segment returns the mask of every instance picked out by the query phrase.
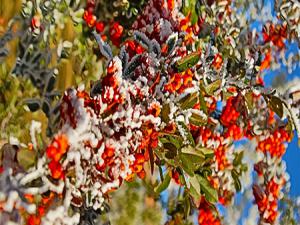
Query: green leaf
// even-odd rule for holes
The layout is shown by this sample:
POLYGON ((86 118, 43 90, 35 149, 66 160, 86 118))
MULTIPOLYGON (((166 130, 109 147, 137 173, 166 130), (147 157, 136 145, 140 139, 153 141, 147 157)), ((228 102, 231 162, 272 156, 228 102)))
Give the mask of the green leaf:
POLYGON ((18 151, 17 156, 18 163, 26 170, 33 166, 35 164, 36 158, 36 152, 32 150, 26 149, 22 149, 18 151))
POLYGON ((191 207, 191 203, 190 200, 189 195, 186 195, 184 199, 184 210, 185 218, 189 218, 188 217, 190 214, 191 207))
POLYGON ((180 172, 180 174, 179 179, 181 184, 186 185, 186 182, 185 177, 184 177, 182 168, 178 167, 178 168, 180 172))
POLYGON ((231 172, 232 177, 234 181, 235 188, 237 192, 241 191, 241 183, 239 179, 239 175, 237 171, 236 171, 234 168, 231 172))
POLYGON ((169 184, 170 184, 171 178, 168 172, 168 170, 165 174, 163 181, 156 187, 154 189, 155 192, 159 194, 160 193, 164 191, 164 190, 168 188, 169 184))
POLYGON ((283 104, 281 99, 275 96, 271 96, 270 101, 269 99, 268 104, 272 111, 273 110, 281 119, 283 115, 283 104))
POLYGON ((150 161, 150 165, 151 173, 152 175, 154 171, 154 156, 153 149, 152 148, 148 148, 149 157, 150 161))
POLYGON ((214 81, 205 87, 206 91, 207 94, 212 95, 213 95, 215 91, 219 89, 221 84, 221 80, 216 80, 214 81))
POLYGON ((180 105, 182 110, 188 109, 191 108, 197 103, 198 99, 197 93, 188 93, 188 94, 184 96, 184 97, 179 100, 180 105))
POLYGON ((167 151, 167 153, 165 155, 166 158, 171 159, 175 158, 177 154, 177 149, 175 145, 169 142, 168 143, 164 143, 163 146, 167 151))
POLYGON ((186 154, 180 154, 179 157, 180 157, 182 169, 190 176, 194 176, 194 168, 195 170, 194 164, 190 161, 190 157, 186 154))
POLYGON ((210 158, 214 156, 214 150, 212 149, 207 148, 203 147, 196 147, 197 152, 198 151, 201 151, 205 156, 206 157, 210 158))
POLYGON ((170 36, 169 37, 167 40, 168 52, 168 54, 172 53, 176 46, 178 39, 178 33, 175 33, 170 36))
POLYGON ((200 151, 191 146, 186 146, 182 148, 181 151, 182 153, 187 154, 193 155, 198 157, 202 159, 206 158, 205 157, 202 151, 200 151))
POLYGON ((201 193, 201 187, 198 179, 197 176, 192 176, 194 177, 190 177, 189 181, 190 187, 189 192, 190 190, 190 194, 194 199, 196 201, 198 201, 200 199, 201 193))
POLYGON ((240 165, 242 161, 244 153, 243 151, 240 152, 235 154, 235 157, 233 161, 233 165, 236 166, 240 165))
POLYGON ((159 141, 163 144, 165 143, 169 143, 173 144, 178 150, 181 147, 182 143, 181 137, 172 136, 171 134, 166 134, 162 137, 159 137, 159 141))
POLYGON ((196 174, 197 178, 198 179, 200 184, 201 190, 204 194, 207 201, 211 203, 216 203, 218 200, 218 194, 217 190, 212 187, 208 180, 200 175, 196 174))
POLYGON ((163 122, 167 123, 171 120, 169 118, 170 110, 170 105, 168 104, 164 104, 162 107, 161 113, 161 117, 163 122))
POLYGON ((190 146, 187 146, 181 149, 180 158, 184 167, 183 169, 190 175, 194 173, 194 171, 201 167, 203 164, 205 160, 205 156, 199 151, 196 151, 194 147, 190 146))
POLYGON ((248 110, 252 110, 254 106, 253 107, 254 103, 253 94, 252 92, 247 92, 244 97, 245 97, 246 102, 248 109, 248 110))
POLYGON ((190 68, 197 64, 200 58, 200 56, 199 52, 194 52, 184 57, 176 62, 176 65, 175 65, 178 71, 179 72, 183 72, 189 68, 190 68))
POLYGON ((201 111, 202 109, 207 116, 208 110, 207 112, 207 108, 205 100, 201 90, 200 89, 199 93, 200 107, 201 111))
POLYGON ((189 145, 190 143, 193 147, 195 146, 195 142, 193 137, 186 125, 182 122, 178 122, 178 125, 182 127, 183 128, 186 135, 186 137, 189 142, 189 145))
POLYGON ((233 93, 225 91, 222 91, 222 98, 223 100, 227 100, 234 95, 233 94, 233 93))
POLYGON ((206 125, 207 121, 207 117, 205 117, 195 113, 192 113, 191 117, 189 118, 189 122, 194 125, 199 126, 201 126, 206 125))
POLYGON ((124 73, 124 77, 129 77, 129 75, 135 71, 135 70, 140 64, 141 55, 137 55, 133 57, 128 65, 125 69, 124 73))
POLYGON ((182 11, 186 17, 190 12, 191 15, 191 19, 190 17, 192 24, 195 24, 198 20, 198 16, 196 10, 196 6, 197 0, 184 0, 183 3, 183 7, 182 11))
POLYGON ((26 102, 26 103, 28 106, 31 112, 34 112, 38 110, 41 106, 40 100, 36 99, 28 99, 26 102))

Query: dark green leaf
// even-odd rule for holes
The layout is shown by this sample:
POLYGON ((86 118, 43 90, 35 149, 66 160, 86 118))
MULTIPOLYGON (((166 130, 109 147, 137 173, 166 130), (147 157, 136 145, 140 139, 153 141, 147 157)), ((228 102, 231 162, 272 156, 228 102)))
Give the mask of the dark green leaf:
POLYGON ((207 116, 208 110, 207 112, 207 108, 205 100, 201 90, 200 89, 199 93, 200 107, 201 111, 202 109, 207 116))
POLYGON ((168 50, 168 54, 172 53, 176 46, 178 39, 178 33, 176 33, 172 34, 168 39, 167 42, 168 50))
POLYGON ((43 103, 42 108, 43 112, 45 113, 48 118, 50 114, 50 105, 48 101, 46 99, 43 103))
POLYGON ((129 64, 128 62, 128 66, 125 68, 124 77, 129 77, 131 73, 133 73, 135 70, 140 64, 141 55, 138 55, 134 56, 131 60, 129 64))
POLYGON ((154 38, 151 42, 150 52, 154 52, 158 58, 161 54, 161 50, 160 46, 156 40, 154 38))
POLYGON ((179 157, 180 157, 182 169, 190 176, 193 176, 194 174, 194 170, 195 168, 193 164, 190 160, 190 159, 189 155, 185 154, 180 154, 179 157))
POLYGON ((268 104, 271 109, 281 118, 282 118, 283 114, 283 104, 281 99, 275 96, 272 96, 270 99, 269 104, 268 104))
POLYGON ((153 174, 154 168, 154 158, 153 149, 152 148, 148 148, 149 155, 150 163, 151 174, 153 174))
POLYGON ((232 177, 234 181, 235 188, 237 192, 241 191, 241 183, 239 179, 239 175, 237 171, 234 169, 233 169, 231 173, 232 177))
POLYGON ((47 87, 47 90, 45 91, 50 92, 54 89, 54 87, 55 84, 56 78, 55 76, 51 76, 49 79, 47 87))
POLYGON ((161 111, 161 117, 163 122, 168 123, 170 119, 169 120, 170 109, 170 105, 168 104, 164 104, 161 111))
POLYGON ((102 84, 100 80, 99 80, 95 82, 92 87, 90 93, 91 97, 95 97, 95 96, 100 94, 102 90, 102 84))
POLYGON ((163 180, 158 186, 154 188, 154 191, 159 194, 160 193, 164 191, 164 190, 168 188, 169 184, 170 184, 171 178, 168 172, 166 172, 163 180))
POLYGON ((40 107, 40 101, 35 99, 29 99, 31 100, 27 100, 26 102, 31 112, 33 112, 37 111, 40 107))
POLYGON ((134 39, 140 44, 144 47, 150 49, 151 45, 151 42, 147 36, 143 33, 139 31, 134 31, 134 39))
POLYGON ((165 157, 169 159, 174 159, 172 158, 176 157, 177 153, 177 149, 175 145, 169 142, 170 143, 164 143, 163 146, 167 151, 167 154, 166 152, 165 157))
POLYGON ((177 152, 177 148, 173 143, 167 142, 169 143, 164 143, 163 146, 164 148, 170 150, 174 152, 177 152))
POLYGON ((244 153, 242 150, 241 152, 240 152, 236 154, 235 153, 235 157, 233 161, 233 165, 236 166, 240 165, 242 161, 244 153))

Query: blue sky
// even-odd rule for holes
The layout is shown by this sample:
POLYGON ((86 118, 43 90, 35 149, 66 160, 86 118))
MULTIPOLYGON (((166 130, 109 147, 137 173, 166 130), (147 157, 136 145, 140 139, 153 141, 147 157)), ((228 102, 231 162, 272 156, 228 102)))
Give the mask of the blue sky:
POLYGON ((296 135, 295 135, 292 141, 289 145, 286 153, 283 157, 287 164, 287 170, 290 175, 291 186, 291 190, 290 195, 293 197, 300 196, 300 168, 299 164, 300 156, 300 150, 298 146, 297 145, 297 139, 296 135))
MULTIPOLYGON (((298 142, 296 132, 291 143, 289 143, 286 153, 283 158, 286 162, 287 166, 287 171, 290 175, 291 186, 291 190, 290 195, 293 197, 300 196, 300 164, 299 166, 300 160, 300 149, 297 142, 298 142)), ((287 80, 292 80, 297 77, 300 78, 300 68, 299 66, 290 74, 288 74, 287 69, 283 67, 276 71, 266 71, 264 76, 265 86, 271 86, 272 81, 279 72, 283 72, 287 74, 287 80)), ((298 51, 299 48, 296 43, 290 44, 286 43, 287 47, 286 55, 292 52, 294 53, 298 51)), ((252 24, 252 28, 256 28, 258 31, 262 31, 262 22, 256 22, 252 24)), ((271 8, 274 9, 274 1, 272 0, 265 1, 265 5, 270 4, 271 8)), ((275 16, 274 10, 271 15, 275 16)))
MULTIPOLYGON (((290 175, 291 187, 290 195, 293 197, 300 196, 300 149, 298 145, 298 142, 296 133, 295 131, 294 136, 294 137, 291 142, 288 146, 287 150, 283 158, 286 162, 287 166, 287 171, 290 175)), ((267 73, 264 80, 265 80, 267 86, 270 86, 271 82, 275 76, 275 72, 270 72, 268 73, 267 73)), ((287 79, 290 80, 295 79, 293 78, 299 77, 300 79, 300 68, 298 67, 292 74, 288 74, 287 79)), ((295 48, 292 50, 296 50, 295 48)))

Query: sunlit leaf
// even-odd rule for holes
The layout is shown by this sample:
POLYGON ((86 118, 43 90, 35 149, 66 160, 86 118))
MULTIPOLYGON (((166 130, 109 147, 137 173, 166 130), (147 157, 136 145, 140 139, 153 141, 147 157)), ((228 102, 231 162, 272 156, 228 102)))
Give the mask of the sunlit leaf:
POLYGON ((200 56, 199 52, 194 52, 184 57, 176 62, 176 67, 178 71, 178 72, 182 72, 192 67, 197 64, 200 58, 200 56))
POLYGON ((18 151, 17 156, 18 163, 25 169, 28 169, 34 165, 36 160, 36 152, 32 150, 26 149, 22 149, 18 151))
POLYGON ((196 103, 197 103, 198 99, 197 93, 188 93, 188 94, 184 96, 184 97, 179 100, 180 105, 183 110, 186 109, 192 108, 196 103))
POLYGON ((202 126, 206 124, 207 122, 207 117, 204 115, 202 116, 198 114, 194 113, 193 112, 190 118, 189 117, 189 122, 194 125, 198 126, 202 126))
POLYGON ((205 89, 207 93, 207 94, 212 95, 213 95, 215 91, 219 89, 221 84, 221 80, 216 80, 214 81, 206 86, 205 85, 205 89))
POLYGON ((193 198, 197 201, 199 198, 200 200, 201 193, 201 189, 200 185, 199 180, 195 174, 194 176, 190 177, 189 181, 190 187, 190 193, 193 198))
POLYGON ((216 203, 218 200, 218 194, 217 190, 212 187, 208 180, 200 175, 197 174, 196 176, 200 183, 201 191, 204 193, 206 200, 212 203, 216 203))

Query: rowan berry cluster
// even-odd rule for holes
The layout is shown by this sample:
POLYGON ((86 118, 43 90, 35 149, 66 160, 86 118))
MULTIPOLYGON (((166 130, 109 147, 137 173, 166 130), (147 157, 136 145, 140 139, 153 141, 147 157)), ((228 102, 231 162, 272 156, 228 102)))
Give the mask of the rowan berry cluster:
POLYGON ((67 138, 63 135, 59 135, 61 136, 56 137, 51 144, 47 147, 46 152, 46 154, 50 161, 48 165, 51 175, 54 179, 62 179, 64 178, 64 174, 62 166, 60 162, 60 161, 62 157, 67 151, 69 146, 68 147, 68 142, 67 138))
POLYGON ((200 204, 198 219, 198 223, 201 225, 221 225, 221 221, 219 219, 214 213, 210 207, 207 203, 204 202, 200 204))
POLYGON ((278 219, 279 212, 278 211, 278 206, 280 198, 282 198, 282 194, 281 191, 286 182, 285 178, 282 176, 280 177, 273 177, 262 185, 261 186, 257 185, 258 184, 253 185, 253 194, 261 217, 261 221, 272 224, 278 219))
POLYGON ((267 137, 260 141, 258 143, 257 149, 265 153, 268 152, 273 157, 279 157, 279 158, 283 156, 286 150, 286 148, 285 143, 291 141, 291 137, 286 130, 282 129, 277 129, 279 130, 276 130, 272 133, 267 136, 267 137))
MULTIPOLYGON (((97 17, 93 14, 96 4, 97 3, 93 0, 89 0, 91 1, 87 1, 87 6, 84 12, 83 17, 84 20, 90 29, 95 29, 97 33, 101 34, 101 36, 105 41, 108 37, 104 34, 105 26, 105 22, 98 20, 97 22, 97 17)), ((112 44, 118 47, 120 46, 122 36, 124 29, 122 25, 121 26, 119 22, 111 22, 108 33, 109 33, 109 39, 111 40, 112 44)))
MULTIPOLYGON (((82 218, 80 208, 91 208, 96 211, 101 210, 111 191, 118 189, 124 181, 132 181, 136 174, 141 180, 151 175, 157 166, 166 168, 165 174, 160 170, 161 182, 153 192, 166 189, 165 185, 170 183, 171 178, 179 185, 183 187, 187 204, 197 205, 199 210, 198 223, 202 225, 221 225, 221 217, 213 205, 219 203, 225 205, 231 204, 235 193, 243 189, 240 179, 245 169, 241 152, 234 151, 236 142, 244 137, 257 142, 257 152, 262 152, 265 158, 254 166, 259 176, 266 174, 261 183, 253 185, 253 193, 263 222, 274 223, 278 217, 277 210, 282 188, 286 181, 284 171, 279 162, 285 151, 285 142, 290 141, 292 135, 287 131, 285 122, 279 120, 267 106, 275 108, 272 100, 280 101, 257 85, 261 80, 260 72, 256 70, 255 63, 262 69, 269 67, 271 55, 266 55, 266 61, 260 64, 258 56, 252 48, 237 46, 243 25, 241 20, 239 29, 235 27, 238 17, 229 1, 207 1, 211 9, 210 13, 200 8, 199 14, 190 12, 183 14, 184 3, 179 0, 150 0, 133 24, 129 39, 123 41, 124 28, 116 21, 112 22, 109 29, 94 14, 96 3, 92 0, 88 0, 83 17, 107 62, 103 77, 93 84, 90 93, 82 86, 66 90, 62 98, 60 108, 61 123, 58 132, 42 153, 33 167, 12 178, 16 187, 21 187, 21 192, 13 194, 14 202, 5 199, 1 209, 10 214, 15 208, 6 206, 17 205, 28 224, 80 224, 82 218), (105 28, 109 35, 109 40, 117 47, 122 46, 118 55, 114 56, 110 46, 106 43, 105 28), (30 211, 22 204, 23 194, 34 207, 30 211), (36 195, 42 196, 39 201, 33 200, 36 195), (268 115, 267 123, 264 116, 268 115)), ((280 48, 284 48, 285 27, 278 28, 270 26, 269 31, 263 30, 264 42, 271 42, 280 48), (279 38, 271 37, 280 34, 279 38)), ((243 39, 243 43, 252 43, 253 32, 249 32, 243 39)), ((4 168, 3 179, 11 176, 12 172, 4 168)), ((39 28, 38 21, 33 21, 32 28, 39 28)))

